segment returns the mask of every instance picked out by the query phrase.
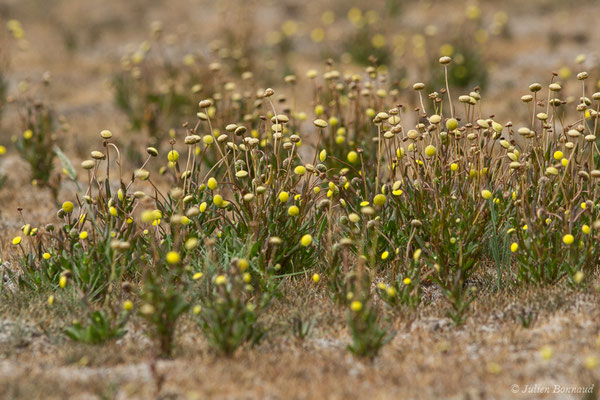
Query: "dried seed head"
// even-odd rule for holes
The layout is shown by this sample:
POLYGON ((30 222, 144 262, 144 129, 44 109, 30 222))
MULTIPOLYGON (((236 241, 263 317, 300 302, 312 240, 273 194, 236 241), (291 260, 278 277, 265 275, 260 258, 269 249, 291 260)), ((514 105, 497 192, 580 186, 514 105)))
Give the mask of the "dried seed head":
POLYGON ((111 138, 112 138, 112 133, 108 130, 103 130, 100 132, 100 136, 104 139, 107 140, 111 138))
POLYGON ((289 122, 289 117, 283 114, 279 114, 275 116, 274 115, 271 119, 271 122, 274 124, 278 124, 285 123, 289 122))
POLYGON ((556 92, 561 90, 561 85, 557 83, 553 83, 549 85, 549 89, 552 91, 556 92))
POLYGON ((407 133, 408 138, 412 140, 415 140, 419 137, 419 133, 415 130, 409 130, 407 133))
POLYGON ((156 148, 152 147, 149 147, 146 149, 148 154, 153 157, 157 157, 159 154, 158 150, 156 148))
POLYGON ((322 128, 326 128, 328 126, 326 121, 322 119, 317 119, 313 122, 316 127, 322 128))
POLYGON ((447 64, 451 63, 452 60, 451 57, 447 56, 444 56, 439 59, 439 63, 443 65, 447 65, 447 64))
POLYGON ((92 151, 91 154, 92 159, 101 160, 105 159, 105 155, 102 152, 98 151, 92 151))
POLYGON ((199 102, 199 106, 201 109, 205 109, 210 107, 212 104, 212 100, 206 99, 199 102))
POLYGON ((542 86, 542 85, 538 83, 534 83, 529 86, 529 90, 532 92, 536 92, 541 90, 542 86))
POLYGON ((479 127, 483 129, 488 129, 489 127, 489 125, 487 121, 482 119, 478 119, 476 122, 479 127))
POLYGON ((81 166, 83 169, 90 170, 94 168, 95 162, 92 160, 84 160, 81 164, 81 166))
POLYGON ((193 145, 199 142, 200 142, 201 139, 199 135, 188 135, 190 136, 186 136, 184 142, 189 145, 193 145))
POLYGON ((525 95, 521 97, 521 101, 527 103, 532 101, 533 100, 533 96, 529 95, 525 95))
POLYGON ((149 171, 148 171, 144 169, 137 169, 134 174, 134 176, 138 179, 144 180, 144 181, 148 179, 150 174, 149 171))

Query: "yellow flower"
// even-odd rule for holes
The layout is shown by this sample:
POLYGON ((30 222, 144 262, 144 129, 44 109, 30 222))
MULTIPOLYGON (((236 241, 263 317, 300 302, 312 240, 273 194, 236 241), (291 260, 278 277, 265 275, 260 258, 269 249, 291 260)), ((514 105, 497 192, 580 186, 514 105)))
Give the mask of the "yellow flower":
POLYGON ((42 257, 46 260, 50 259, 51 258, 51 254, 47 252, 45 252, 42 257))
POLYGON ((86 231, 82 231, 79 235, 79 238, 82 240, 84 240, 88 238, 88 233, 86 231))
POLYGON ((206 202, 202 202, 199 207, 199 211, 202 213, 204 213, 205 212, 207 208, 207 204, 206 202))
POLYGON ((553 351, 551 347, 547 345, 544 345, 540 350, 540 354, 543 359, 547 360, 551 359, 553 355, 553 351))
MULTIPOLYGON (((382 194, 379 194, 374 197, 373 202, 376 206, 383 206, 386 202, 386 196, 382 194)), ((368 203, 367 204, 368 206, 368 203)))
POLYGON ((567 167, 569 162, 568 159, 564 158, 561 161, 561 163, 563 167, 567 167))
POLYGON ((126 311, 131 311, 133 308, 133 304, 130 300, 126 300, 123 304, 123 309, 126 311))
POLYGON ((213 198, 213 202, 216 206, 221 207, 223 205, 224 201, 223 197, 220 195, 215 195, 213 198))
POLYGON ((18 245, 20 244, 22 240, 21 236, 17 236, 13 238, 12 243, 14 245, 18 245))
POLYGON ((397 296, 396 295, 396 292, 395 288, 390 286, 391 287, 388 287, 386 291, 387 291, 388 296, 393 297, 397 296))
POLYGON ((353 300, 350 306, 350 309, 355 312, 357 312, 361 311, 363 306, 361 302, 356 300, 354 302, 353 300))
POLYGON ((322 162, 324 162, 327 156, 327 152, 325 149, 321 151, 319 155, 319 160, 322 162))
POLYGON ((358 153, 354 151, 350 151, 347 155, 347 159, 350 163, 355 164, 358 160, 358 153))
POLYGON ((569 234, 567 234, 563 236, 563 242, 568 245, 571 245, 574 241, 574 239, 573 235, 569 234))
POLYGON ((200 305, 196 305, 193 309, 193 313, 196 315, 197 315, 201 312, 202 308, 200 305))
POLYGON ((453 162, 450 166, 452 172, 453 170, 453 172, 457 171, 459 167, 458 164, 454 163, 453 162))
POLYGON ((577 271, 574 276, 573 279, 576 284, 578 284, 582 282, 584 278, 584 273, 581 271, 577 271))
POLYGON ((0 155, 4 155, 6 152, 6 147, 1 145, 0 146, 0 155))
POLYGON ((458 127, 458 122, 456 119, 452 118, 451 118, 446 121, 446 126, 449 131, 453 131, 457 129, 458 127))
POLYGON ((176 264, 180 262, 181 258, 178 252, 172 251, 171 251, 167 253, 166 257, 166 261, 170 264, 176 264))
POLYGON ((590 234, 590 227, 586 224, 585 223, 582 227, 582 232, 585 234, 590 234))
POLYGON ((433 157, 436 153, 436 148, 432 145, 428 145, 425 149, 425 154, 429 157, 433 157))
POLYGON ((584 361, 584 364, 587 369, 594 369, 596 368, 598 364, 598 360, 595 356, 591 355, 592 356, 588 356, 584 361))
POLYGON ((74 209, 74 205, 73 203, 69 201, 65 201, 62 205, 62 209, 65 213, 70 214, 74 209))
POLYGON ((215 279, 215 284, 217 285, 221 285, 226 283, 227 282, 227 278, 223 275, 218 275, 215 279))
POLYGON ((518 249, 518 244, 515 242, 513 242, 510 247, 511 252, 515 253, 518 249))
POLYGON ((316 274, 313 274, 312 278, 313 282, 318 283, 320 281, 320 277, 319 274, 315 273, 316 274))
POLYGON ((201 272, 196 272, 192 277, 193 280, 199 280, 203 275, 203 273, 201 272))
POLYGON ((289 199, 289 194, 287 192, 283 191, 279 194, 279 198, 280 202, 284 203, 288 201, 289 199))
POLYGON ((492 198, 492 193, 488 190, 482 190, 481 193, 482 198, 488 200, 492 198))
POLYGON ((209 189, 213 190, 213 191, 217 189, 217 182, 215 178, 213 177, 212 177, 208 179, 207 185, 209 188, 209 189))
POLYGON ((111 206, 109 209, 109 212, 111 216, 117 216, 117 210, 116 208, 111 206))
POLYGON ((563 159, 564 155, 562 151, 555 151, 553 155, 554 159, 559 160, 563 159))
POLYGON ((305 247, 309 246, 312 242, 312 236, 309 234, 305 234, 301 239, 301 245, 305 247))
POLYGON ((291 216, 295 216, 299 214, 299 208, 296 206, 290 206, 288 209, 288 214, 291 216))
POLYGON ((251 277, 250 273, 247 272, 243 274, 242 279, 245 283, 250 283, 251 279, 251 277))
POLYGON ((28 140, 32 138, 33 134, 32 130, 28 129, 23 133, 23 135, 24 139, 28 140))
POLYGON ((203 141, 207 146, 212 144, 214 141, 214 140, 213 136, 209 135, 205 135, 204 137, 203 135, 203 141))
POLYGON ((404 277, 403 283, 406 285, 410 285, 412 281, 411 280, 410 278, 406 277, 405 279, 404 277))
POLYGON ((62 275, 59 280, 59 284, 60 288, 64 288, 66 286, 67 282, 67 277, 64 275, 62 275))
POLYGON ((306 173, 306 168, 304 166, 300 165, 296 167, 295 166, 294 173, 298 175, 302 175, 306 173))
POLYGON ((249 267, 249 263, 247 259, 243 258, 242 258, 238 260, 238 266, 241 272, 245 272, 248 268, 249 267))
POLYGON ((54 295, 50 295, 48 298, 48 300, 47 300, 49 305, 53 305, 54 301, 55 300, 54 295))
POLYGON ((384 251, 381 255, 381 259, 384 260, 385 260, 389 257, 389 253, 388 251, 384 251))
POLYGON ((179 153, 175 150, 171 150, 168 154, 168 160, 173 163, 178 161, 179 159, 179 153))

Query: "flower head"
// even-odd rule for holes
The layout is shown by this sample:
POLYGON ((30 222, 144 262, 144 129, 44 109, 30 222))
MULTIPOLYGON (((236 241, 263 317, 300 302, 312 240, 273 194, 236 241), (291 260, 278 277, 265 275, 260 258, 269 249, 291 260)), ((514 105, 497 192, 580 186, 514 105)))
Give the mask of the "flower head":
POLYGON ((376 206, 383 206, 386 202, 386 196, 382 194, 379 194, 374 197, 373 202, 376 206))
POLYGON ((358 153, 354 151, 350 151, 347 155, 347 159, 350 163, 355 164, 358 160, 358 153))
POLYGON ((179 153, 175 150, 171 150, 168 154, 168 160, 171 162, 177 162, 179 159, 179 153))
POLYGON ((74 209, 74 205, 73 203, 69 201, 65 201, 62 205, 62 209, 65 213, 70 214, 74 209))
POLYGON ((563 242, 567 245, 571 245, 574 241, 574 236, 570 234, 567 234, 563 236, 563 242))
POLYGON ((279 197, 280 202, 284 203, 288 201, 289 199, 289 193, 285 191, 283 191, 279 194, 278 198, 279 197))
POLYGON ((350 305, 350 309, 354 312, 358 312, 361 311, 363 306, 361 302, 356 300, 354 301, 352 301, 350 305))
POLYGON ((309 246, 312 243, 313 239, 311 235, 309 234, 305 234, 301 239, 301 245, 305 247, 309 246))
POLYGON ((174 251, 171 251, 167 253, 166 258, 167 263, 171 264, 171 265, 179 263, 181 259, 181 257, 178 252, 174 251))
POLYGON ((299 208, 297 206, 293 205, 288 208, 288 214, 291 216, 295 216, 299 214, 299 208))

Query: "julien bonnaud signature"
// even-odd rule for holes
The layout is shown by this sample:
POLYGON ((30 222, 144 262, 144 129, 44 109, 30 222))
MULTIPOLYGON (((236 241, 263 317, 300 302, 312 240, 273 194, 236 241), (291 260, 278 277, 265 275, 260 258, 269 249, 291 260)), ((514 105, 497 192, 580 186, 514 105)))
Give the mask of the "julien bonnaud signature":
POLYGON ((544 385, 534 384, 532 385, 528 384, 521 386, 515 384, 511 386, 511 391, 514 393, 544 394, 582 394, 593 393, 594 388, 593 384, 589 386, 584 386, 554 385, 544 385))

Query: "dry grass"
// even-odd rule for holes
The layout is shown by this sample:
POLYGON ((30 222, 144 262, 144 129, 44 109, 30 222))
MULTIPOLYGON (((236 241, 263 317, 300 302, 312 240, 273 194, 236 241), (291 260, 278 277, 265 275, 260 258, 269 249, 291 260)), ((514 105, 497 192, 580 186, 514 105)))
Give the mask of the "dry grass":
MULTIPOLYGON (((305 281, 294 280, 285 286, 283 297, 266 316, 267 337, 258 347, 241 349, 228 359, 210 351, 195 325, 187 315, 179 326, 175 358, 163 361, 153 355, 139 319, 129 321, 129 333, 120 341, 98 347, 86 346, 66 340, 60 331, 72 316, 61 304, 51 311, 47 305, 47 292, 33 296, 8 292, 0 295, 0 397, 7 399, 172 399, 340 399, 453 398, 457 399, 528 398, 581 398, 581 395, 512 394, 511 385, 571 386, 598 386, 599 370, 585 367, 587 357, 599 357, 600 295, 593 289, 582 291, 562 288, 533 288, 500 294, 486 289, 476 300, 466 324, 457 328, 446 317, 437 292, 429 293, 430 303, 420 306, 417 312, 406 309, 385 312, 397 334, 373 362, 357 360, 346 349, 351 339, 345 323, 346 309, 334 304, 324 293, 305 281), (303 342, 291 334, 291 320, 298 313, 313 323, 313 329, 303 342), (540 352, 547 345, 554 353, 547 361, 540 352), (533 326, 523 326, 530 318, 533 326)), ((117 132, 128 123, 112 103, 112 92, 107 81, 127 43, 138 43, 145 38, 149 22, 159 17, 170 26, 184 26, 203 21, 202 42, 207 42, 222 10, 208 2, 180 1, 168 6, 140 1, 111 1, 100 10, 97 2, 58 2, 47 21, 47 9, 37 9, 40 3, 10 1, 0 7, 0 14, 18 18, 25 24, 32 51, 14 54, 11 84, 49 69, 54 80, 50 96, 61 114, 66 116, 77 140, 67 140, 65 149, 77 162, 89 154, 89 141, 104 127, 117 132), (85 31, 77 51, 69 52, 63 41, 65 33, 56 28, 60 23, 72 32, 85 31)), ((495 67, 490 69, 489 108, 504 117, 515 113, 515 104, 504 99, 518 99, 528 84, 567 64, 572 66, 574 57, 590 47, 590 42, 579 41, 571 28, 594 39, 600 32, 594 19, 600 9, 596 2, 586 3, 584 13, 559 4, 548 14, 539 11, 551 1, 527 4, 511 1, 510 24, 515 39, 510 42, 497 41, 489 45, 495 67), (556 37, 563 38, 547 59, 556 37)), ((40 226, 55 221, 55 208, 48 193, 30 188, 24 175, 12 174, 0 194, 0 253, 2 260, 11 257, 10 238, 22 224, 15 209, 23 207, 30 222, 40 226)), ((253 2, 251 6, 261 7, 260 18, 279 20, 298 5, 286 1, 287 8, 272 2, 253 2)), ((27 167, 15 154, 3 157, 0 172, 22 171, 27 167)), ((406 19, 421 25, 429 21, 427 9, 416 6, 408 10, 406 19)), ((7 116, 1 121, 0 140, 7 141, 19 125, 7 116)), ((434 3, 432 13, 437 21, 452 13, 452 5, 434 3)), ((299 70, 320 60, 291 55, 299 70)), ((495 274, 489 266, 475 279, 480 288, 495 274)), ((493 2, 482 2, 483 9, 494 9, 493 2)), ((70 193, 73 188, 65 184, 60 193, 70 193)), ((304 19, 317 18, 306 10, 304 19)))
POLYGON ((426 306, 416 321, 408 315, 392 315, 398 334, 373 363, 358 361, 344 350, 350 339, 342 321, 344 313, 314 291, 297 285, 290 289, 290 305, 276 309, 270 317, 282 324, 289 320, 296 302, 303 304, 305 313, 315 319, 315 328, 305 342, 291 337, 289 327, 274 327, 268 334, 268 339, 256 348, 239 351, 230 359, 211 353, 185 320, 180 327, 181 336, 174 360, 157 360, 147 354, 147 341, 133 324, 131 334, 117 343, 101 347, 89 347, 66 341, 55 334, 60 322, 45 313, 44 299, 23 299, 19 307, 5 302, 0 311, 16 324, 2 326, 0 340, 3 356, 0 366, 0 383, 6 399, 58 398, 183 398, 241 398, 356 399, 369 397, 379 399, 406 398, 557 398, 553 396, 511 395, 511 385, 549 385, 588 386, 598 382, 599 374, 584 367, 585 358, 598 352, 598 295, 556 290, 533 290, 515 295, 489 295, 479 299, 467 324, 457 330, 435 305, 426 306), (530 328, 524 328, 519 317, 530 310, 534 311, 535 321, 530 328), (549 360, 544 360, 539 352, 543 346, 551 346, 555 355, 549 360))

